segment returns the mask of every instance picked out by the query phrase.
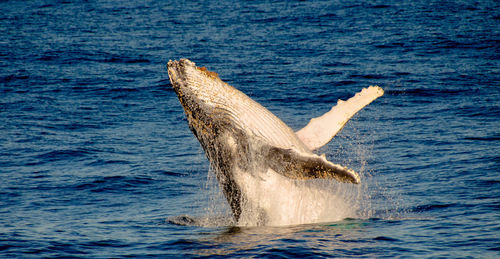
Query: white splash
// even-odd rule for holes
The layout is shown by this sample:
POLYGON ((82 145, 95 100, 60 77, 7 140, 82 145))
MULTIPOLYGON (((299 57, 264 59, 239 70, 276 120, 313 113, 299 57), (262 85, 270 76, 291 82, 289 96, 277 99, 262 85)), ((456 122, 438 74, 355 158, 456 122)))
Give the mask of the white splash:
POLYGON ((266 172, 256 176, 244 173, 239 174, 236 180, 239 185, 247 197, 248 201, 243 205, 242 212, 238 225, 248 226, 261 225, 263 224, 272 226, 287 225, 338 221, 348 217, 353 217, 355 209, 344 200, 341 184, 327 184, 327 186, 339 188, 334 192, 330 189, 321 188, 320 181, 306 181, 294 180, 284 177, 270 169, 266 172), (264 212, 264 219, 260 214, 264 212))

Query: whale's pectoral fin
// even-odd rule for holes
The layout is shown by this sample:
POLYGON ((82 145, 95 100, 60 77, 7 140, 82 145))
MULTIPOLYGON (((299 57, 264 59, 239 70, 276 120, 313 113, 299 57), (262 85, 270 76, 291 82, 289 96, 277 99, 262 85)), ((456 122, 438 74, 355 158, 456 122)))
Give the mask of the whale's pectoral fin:
POLYGON ((313 154, 303 154, 291 149, 286 149, 274 147, 270 147, 265 151, 265 159, 268 166, 276 172, 292 179, 303 180, 319 178, 331 179, 332 178, 340 182, 353 183, 360 183, 360 178, 357 173, 350 169, 333 163, 325 159, 324 157, 313 154))
POLYGON ((371 86, 364 89, 353 97, 345 101, 339 100, 336 106, 333 107, 330 111, 319 117, 311 119, 311 120, 305 127, 295 133, 298 137, 306 146, 312 150, 322 147, 330 141, 344 126, 350 118, 354 116, 357 112, 377 98, 383 95, 384 91, 379 86, 371 86))

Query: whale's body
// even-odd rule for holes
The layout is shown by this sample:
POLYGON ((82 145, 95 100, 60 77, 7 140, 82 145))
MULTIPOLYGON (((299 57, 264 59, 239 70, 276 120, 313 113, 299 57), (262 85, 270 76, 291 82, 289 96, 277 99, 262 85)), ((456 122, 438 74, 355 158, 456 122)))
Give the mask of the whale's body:
MULTIPOLYGON (((341 182, 358 184, 360 180, 358 174, 352 170, 329 161, 323 156, 316 155, 311 151, 328 143, 331 139, 355 113, 384 93, 380 87, 368 87, 346 102, 340 101, 331 111, 320 117, 314 119, 304 128, 296 133, 282 121, 264 107, 233 87, 222 81, 216 73, 198 67, 186 58, 178 61, 169 61, 168 70, 170 81, 185 111, 190 129, 203 147, 237 222, 242 217, 258 217, 259 224, 266 224, 269 211, 273 205, 271 201, 261 197, 267 193, 274 192, 283 187, 279 179, 295 181, 318 178, 331 178, 341 182)), ((281 195, 274 199, 280 199, 281 195)))

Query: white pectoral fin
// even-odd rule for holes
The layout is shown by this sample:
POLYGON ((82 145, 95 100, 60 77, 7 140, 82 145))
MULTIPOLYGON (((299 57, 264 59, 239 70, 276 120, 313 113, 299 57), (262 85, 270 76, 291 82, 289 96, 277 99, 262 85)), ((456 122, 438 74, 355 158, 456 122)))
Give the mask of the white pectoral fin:
POLYGON ((377 86, 371 86, 364 89, 346 101, 339 100, 336 106, 335 106, 328 112, 319 117, 311 119, 309 123, 305 127, 295 133, 298 137, 306 146, 312 150, 322 147, 330 141, 344 126, 350 118, 354 116, 357 112, 377 98, 383 95, 383 89, 377 86))

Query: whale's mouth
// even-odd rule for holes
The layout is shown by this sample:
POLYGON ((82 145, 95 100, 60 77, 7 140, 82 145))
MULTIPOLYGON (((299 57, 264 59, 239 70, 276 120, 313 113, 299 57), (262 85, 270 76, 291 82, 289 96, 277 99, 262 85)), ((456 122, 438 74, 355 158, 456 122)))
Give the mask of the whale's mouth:
POLYGON ((168 74, 173 87, 176 92, 181 89, 181 84, 186 81, 186 66, 192 65, 190 64, 191 62, 194 67, 194 63, 186 59, 182 59, 178 61, 174 61, 170 60, 167 65, 168 74))
POLYGON ((179 61, 175 61, 170 60, 167 64, 168 73, 174 88, 175 89, 180 87, 182 81, 186 86, 191 76, 192 77, 194 76, 197 77, 204 77, 202 76, 209 77, 206 79, 216 79, 220 80, 219 76, 216 72, 210 71, 205 67, 197 67, 195 63, 187 59, 180 59, 179 61), (192 73, 196 71, 200 73, 192 73))
MULTIPOLYGON (((231 87, 222 81, 219 77, 217 73, 210 71, 205 67, 197 67, 195 63, 187 59, 181 59, 178 61, 174 61, 170 60, 167 65, 168 73, 172 86, 185 110, 193 105, 196 106, 204 104, 212 107, 217 106, 223 106, 227 104, 228 99, 226 94, 230 89, 231 87)), ((211 112, 209 109, 207 112, 211 112)))
POLYGON ((203 86, 203 81, 211 74, 205 69, 195 67, 195 63, 187 59, 180 59, 179 61, 171 60, 167 63, 167 67, 168 73, 172 87, 185 111, 188 115, 191 114, 192 110, 202 102, 198 100, 200 96, 199 91, 203 86))

